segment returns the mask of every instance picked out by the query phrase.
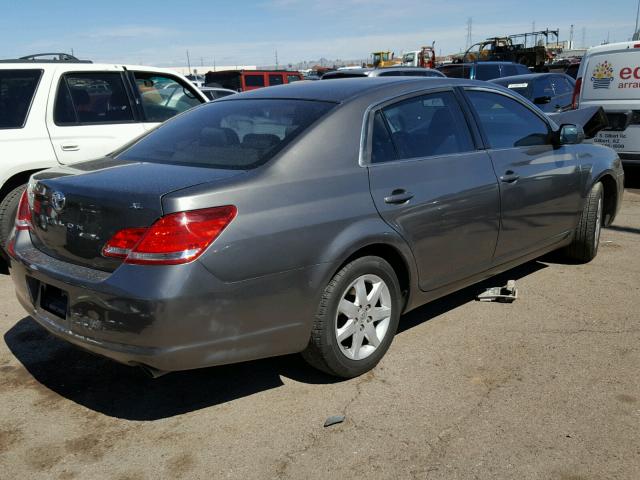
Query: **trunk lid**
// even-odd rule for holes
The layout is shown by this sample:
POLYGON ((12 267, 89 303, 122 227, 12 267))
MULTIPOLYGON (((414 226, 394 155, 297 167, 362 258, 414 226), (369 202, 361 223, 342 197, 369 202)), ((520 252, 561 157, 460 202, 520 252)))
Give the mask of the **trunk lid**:
POLYGON ((109 159, 82 163, 72 167, 56 170, 48 170, 35 175, 30 186, 33 229, 31 235, 35 247, 56 258, 72 263, 106 271, 113 271, 122 262, 117 259, 103 257, 101 252, 105 243, 120 229, 134 227, 148 227, 162 215, 162 197, 169 193, 199 184, 213 182, 241 174, 244 170, 228 170, 180 165, 125 162, 109 159))

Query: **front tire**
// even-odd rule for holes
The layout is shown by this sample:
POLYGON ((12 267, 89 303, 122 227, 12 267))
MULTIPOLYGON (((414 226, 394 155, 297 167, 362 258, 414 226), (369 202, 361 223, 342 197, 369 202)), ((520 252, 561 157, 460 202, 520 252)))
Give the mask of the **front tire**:
POLYGON ((602 224, 603 210, 603 185, 599 182, 593 186, 586 199, 582 214, 572 242, 565 250, 564 253, 569 260, 579 263, 586 263, 592 260, 597 255, 602 224))
POLYGON ((389 348, 397 329, 402 306, 402 295, 397 277, 392 267, 382 257, 366 256, 355 260, 343 267, 333 278, 324 290, 314 322, 308 347, 302 354, 307 362, 318 369, 335 376, 346 378, 356 377, 374 368, 389 348))

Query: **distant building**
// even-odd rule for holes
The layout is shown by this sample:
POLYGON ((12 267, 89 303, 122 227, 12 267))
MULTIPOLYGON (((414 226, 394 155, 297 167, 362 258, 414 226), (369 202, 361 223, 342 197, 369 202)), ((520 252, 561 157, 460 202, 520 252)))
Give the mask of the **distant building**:
POLYGON ((172 67, 165 67, 175 71, 183 75, 196 74, 204 75, 210 71, 238 70, 256 70, 258 66, 254 65, 222 65, 208 66, 194 65, 190 68, 186 66, 172 67))

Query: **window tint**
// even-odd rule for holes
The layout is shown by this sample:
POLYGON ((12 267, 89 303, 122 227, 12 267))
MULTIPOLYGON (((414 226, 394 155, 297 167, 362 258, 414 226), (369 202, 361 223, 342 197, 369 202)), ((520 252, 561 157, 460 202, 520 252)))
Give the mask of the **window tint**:
POLYGON ((552 84, 554 91, 556 95, 564 95, 573 92, 573 87, 567 79, 563 77, 557 76, 552 77, 552 84))
POLYGON ((279 85, 283 84, 284 82, 283 76, 280 74, 270 74, 269 77, 269 84, 270 86, 279 85))
POLYGON ((287 78, 288 83, 293 83, 291 82, 299 81, 300 79, 300 77, 296 75, 288 75, 287 78))
POLYGON ((475 78, 479 80, 488 80, 501 77, 499 65, 495 64, 486 64, 478 63, 475 65, 476 69, 475 78))
POLYGON ((397 158, 395 149, 392 142, 390 134, 385 121, 381 112, 377 111, 374 117, 372 136, 372 144, 371 163, 381 163, 393 160, 397 158))
POLYGON ((441 92, 413 98, 394 104, 383 109, 383 113, 389 127, 391 137, 399 158, 405 159, 450 154, 474 150, 473 143, 463 114, 453 93, 449 92, 441 92))
POLYGON ((543 77, 535 80, 533 87, 533 99, 541 97, 554 97, 554 92, 551 83, 551 77, 543 77))
POLYGON ((234 100, 221 102, 212 102, 169 121, 145 136, 131 147, 117 155, 117 159, 149 162, 194 165, 228 169, 250 169, 266 162, 306 128, 336 104, 326 102, 291 100, 234 100))
POLYGON ((254 74, 248 74, 246 75, 245 76, 245 83, 247 87, 264 87, 264 77, 262 74, 258 75, 254 74))
POLYGON ((438 68, 442 73, 448 77, 453 78, 470 78, 470 70, 468 67, 461 65, 449 65, 438 68))
POLYGON ((547 144, 549 137, 549 132, 547 124, 527 107, 503 95, 479 91, 468 91, 467 94, 479 117, 481 125, 492 148, 508 148, 547 144))
POLYGON ((59 83, 54 110, 54 122, 59 125, 90 124, 129 122, 134 120, 132 108, 120 73, 112 72, 92 72, 90 73, 75 73, 65 74, 59 83))
POLYGON ((41 70, 26 69, 24 70, 0 70, 0 128, 22 128, 25 124, 27 115, 34 95, 42 73, 41 70))
POLYGON ((162 122, 201 103, 201 101, 186 85, 182 85, 177 79, 167 76, 144 72, 134 72, 136 84, 142 101, 142 106, 146 122, 162 122))

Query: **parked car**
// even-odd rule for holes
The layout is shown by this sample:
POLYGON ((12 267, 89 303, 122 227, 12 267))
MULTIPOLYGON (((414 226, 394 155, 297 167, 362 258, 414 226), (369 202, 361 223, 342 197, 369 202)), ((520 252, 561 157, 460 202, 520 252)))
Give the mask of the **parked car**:
POLYGON ((201 92, 208 98, 211 100, 215 100, 221 98, 238 93, 237 91, 232 90, 223 88, 215 87, 200 87, 201 92))
POLYGON ((640 165, 640 44, 636 41, 609 44, 591 48, 586 53, 581 62, 574 92, 574 107, 590 105, 603 106, 609 122, 609 127, 602 131, 594 138, 594 142, 616 149, 624 164, 640 165))
POLYGON ((487 61, 485 62, 463 63, 456 63, 444 65, 436 68, 441 72, 448 77, 453 78, 461 78, 481 80, 489 80, 497 78, 511 76, 527 74, 532 72, 524 65, 511 62, 487 61))
POLYGON ((572 78, 567 75, 558 73, 538 73, 534 74, 521 75, 490 80, 490 82, 503 86, 520 94, 534 103, 545 112, 552 112, 565 111, 572 108, 572 99, 575 82, 572 78))
POLYGON ((322 80, 345 78, 372 77, 407 76, 438 77, 446 76, 437 70, 418 67, 388 67, 386 68, 352 68, 341 70, 333 71, 326 73, 322 76, 322 80))
POLYGON ((205 86, 220 87, 237 91, 248 91, 260 88, 286 84, 302 80, 304 75, 296 71, 276 70, 224 70, 226 71, 208 72, 205 76, 205 86))
POLYGON ((19 301, 34 319, 54 334, 85 349, 130 365, 140 365, 155 374, 299 352, 318 369, 342 377, 354 377, 374 367, 390 346, 401 314, 432 300, 559 248, 573 261, 588 262, 597 254, 601 226, 611 224, 622 202, 624 174, 614 150, 582 143, 580 126, 556 124, 527 100, 494 84, 464 80, 395 77, 299 83, 231 96, 203 105, 173 119, 128 146, 102 159, 36 173, 22 197, 11 244, 11 273, 19 301))
POLYGON ((38 56, 21 59, 0 61, 0 198, 0 245, 3 250, 13 225, 19 199, 32 173, 60 164, 66 164, 101 157, 156 126, 161 122, 196 105, 206 102, 206 97, 185 78, 171 71, 154 67, 95 64, 61 54, 57 60, 44 60, 38 56))

